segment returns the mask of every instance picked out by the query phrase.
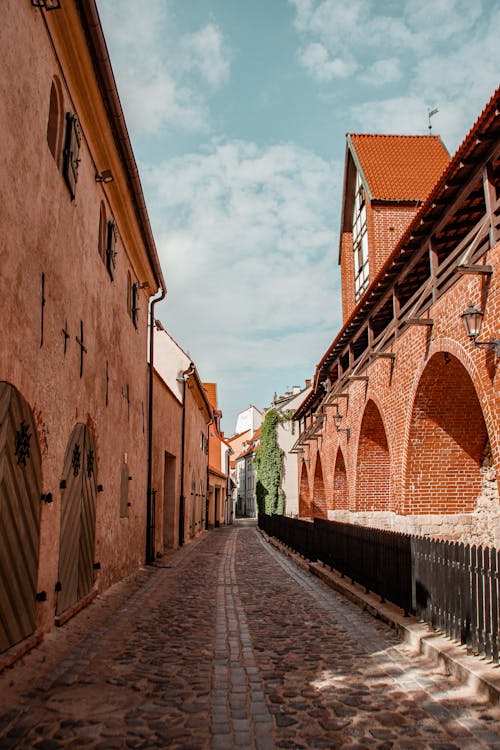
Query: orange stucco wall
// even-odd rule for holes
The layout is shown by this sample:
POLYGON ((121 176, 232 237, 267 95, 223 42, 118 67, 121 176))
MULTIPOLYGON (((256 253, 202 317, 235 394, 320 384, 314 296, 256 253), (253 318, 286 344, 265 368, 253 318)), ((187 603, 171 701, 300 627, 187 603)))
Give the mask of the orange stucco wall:
POLYGON ((138 325, 136 329, 127 310, 127 276, 150 284, 150 294, 155 292, 154 276, 148 261, 117 152, 107 122, 75 7, 70 0, 50 16, 27 3, 6 0, 2 7, 2 75, 0 81, 0 126, 2 134, 1 205, 2 227, 0 293, 3 304, 0 319, 0 380, 13 384, 27 400, 35 415, 41 448, 43 493, 52 492, 53 503, 42 504, 38 588, 47 592, 47 601, 37 603, 37 627, 46 631, 53 622, 58 564, 61 494, 59 487, 67 441, 76 422, 86 423, 95 438, 97 457, 97 481, 104 487, 97 497, 95 559, 101 566, 95 577, 99 591, 129 573, 145 560, 147 369, 147 295, 140 290, 138 325), (76 198, 72 200, 58 164, 48 147, 47 132, 50 90, 55 76, 60 84, 62 110, 77 113, 82 131, 76 198), (112 281, 98 250, 100 203, 116 223, 118 233, 115 277, 112 281), (128 516, 120 518, 120 479, 124 462, 130 475, 128 516), (105 186, 94 181, 97 167, 112 168, 115 182, 105 186), (83 373, 80 378, 80 321, 87 351, 83 356, 83 373), (71 45, 64 43, 63 24, 71 24, 71 45), (42 273, 45 280, 42 339, 42 273))

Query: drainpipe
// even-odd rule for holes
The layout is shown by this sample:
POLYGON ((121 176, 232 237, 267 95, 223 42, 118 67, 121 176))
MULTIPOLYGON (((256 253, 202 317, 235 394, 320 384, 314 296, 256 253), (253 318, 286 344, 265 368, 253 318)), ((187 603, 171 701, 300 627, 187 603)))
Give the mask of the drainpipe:
POLYGON ((194 363, 191 362, 188 369, 184 371, 178 381, 183 383, 182 400, 182 413, 181 436, 181 444, 180 491, 179 514, 179 547, 184 545, 184 519, 185 507, 184 484, 184 472, 185 450, 185 422, 186 400, 186 386, 187 382, 195 370, 194 363))
POLYGON ((154 562, 155 553, 154 548, 154 539, 152 538, 153 524, 152 462, 153 438, 153 396, 154 374, 154 332, 155 324, 154 309, 156 304, 165 298, 166 294, 166 289, 159 289, 159 296, 150 298, 149 313, 149 331, 150 335, 149 346, 149 378, 148 401, 148 423, 147 446, 147 481, 146 526, 146 564, 154 562))

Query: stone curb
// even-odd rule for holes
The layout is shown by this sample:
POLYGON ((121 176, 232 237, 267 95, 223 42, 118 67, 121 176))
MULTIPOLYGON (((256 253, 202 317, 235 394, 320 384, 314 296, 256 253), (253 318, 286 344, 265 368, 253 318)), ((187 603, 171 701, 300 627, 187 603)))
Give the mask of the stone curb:
POLYGON ((268 536, 261 528, 259 530, 263 537, 278 550, 289 557, 303 569, 307 570, 358 606, 394 629, 402 639, 406 643, 418 653, 426 656, 460 681, 488 699, 491 704, 500 704, 500 665, 495 665, 482 657, 475 657, 467 654, 465 646, 460 646, 413 617, 405 617, 401 609, 390 603, 381 603, 376 595, 365 593, 363 588, 357 584, 352 584, 335 571, 331 571, 321 563, 312 563, 275 538, 268 536))

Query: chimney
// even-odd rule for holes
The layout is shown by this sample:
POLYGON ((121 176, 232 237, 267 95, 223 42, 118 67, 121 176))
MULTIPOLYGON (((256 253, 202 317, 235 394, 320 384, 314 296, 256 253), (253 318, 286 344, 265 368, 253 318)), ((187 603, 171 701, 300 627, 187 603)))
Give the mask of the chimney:
POLYGON ((306 388, 309 388, 311 385, 311 379, 307 379, 306 378, 305 383, 306 388))

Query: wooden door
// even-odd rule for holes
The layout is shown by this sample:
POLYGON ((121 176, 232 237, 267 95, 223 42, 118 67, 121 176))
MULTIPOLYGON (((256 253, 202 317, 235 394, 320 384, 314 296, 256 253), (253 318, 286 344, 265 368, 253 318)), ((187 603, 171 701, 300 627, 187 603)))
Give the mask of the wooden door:
POLYGON ((5 382, 0 382, 0 651, 4 651, 32 634, 35 629, 36 588, 37 584, 40 528, 41 476, 41 459, 36 426, 29 405, 13 386, 5 382))
POLYGON ((95 448, 93 438, 87 427, 82 424, 77 424, 72 432, 65 455, 63 471, 63 486, 61 502, 61 522, 59 560, 59 579, 60 589, 55 613, 60 614, 84 597, 92 589, 95 537, 96 495, 96 468, 95 448))

